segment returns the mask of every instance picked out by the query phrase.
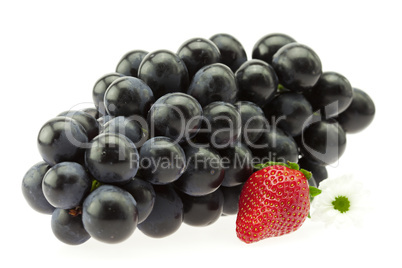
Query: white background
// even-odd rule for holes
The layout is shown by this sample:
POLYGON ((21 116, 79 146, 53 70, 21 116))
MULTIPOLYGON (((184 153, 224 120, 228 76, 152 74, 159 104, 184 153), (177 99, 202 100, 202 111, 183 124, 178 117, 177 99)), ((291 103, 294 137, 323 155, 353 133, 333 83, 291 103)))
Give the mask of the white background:
POLYGON ((401 146, 399 129, 401 104, 401 20, 397 1, 225 1, 93 1, 37 1, 2 1, 0 5, 0 66, 1 82, 0 86, 2 119, 1 132, 1 188, 0 201, 1 262, 17 267, 24 265, 39 267, 106 267, 122 265, 129 267, 168 265, 183 267, 214 265, 233 266, 239 264, 264 267, 352 267, 356 265, 366 266, 397 267, 399 262, 401 231, 401 179, 400 164, 401 146), (178 232, 166 238, 156 239, 146 237, 137 230, 129 240, 117 245, 107 245, 92 239, 83 245, 74 247, 62 244, 54 237, 50 228, 50 216, 38 214, 29 208, 21 193, 21 180, 27 170, 41 159, 36 146, 37 133, 44 122, 61 112, 85 102, 90 106, 93 85, 99 77, 114 70, 122 55, 130 50, 139 49, 150 51, 163 48, 175 51, 186 40, 193 37, 208 37, 221 32, 232 34, 243 44, 250 59, 253 45, 263 35, 276 32, 285 33, 314 49, 320 57, 325 71, 336 71, 346 76, 353 85, 366 91, 375 101, 377 113, 373 124, 363 132, 348 136, 347 150, 337 165, 329 168, 330 176, 351 172, 371 191, 373 210, 367 217, 364 227, 341 230, 324 227, 308 220, 299 231, 284 237, 269 239, 250 245, 240 242, 235 235, 235 217, 225 217, 209 227, 197 228, 183 225, 178 232))

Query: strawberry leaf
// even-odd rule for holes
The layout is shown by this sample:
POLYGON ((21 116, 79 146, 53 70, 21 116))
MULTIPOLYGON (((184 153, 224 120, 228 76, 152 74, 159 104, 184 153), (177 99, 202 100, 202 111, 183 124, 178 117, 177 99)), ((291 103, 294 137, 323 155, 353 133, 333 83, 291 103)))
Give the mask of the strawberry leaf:
POLYGON ((274 162, 270 161, 262 164, 258 164, 254 165, 254 168, 259 170, 264 168, 266 167, 278 165, 284 166, 290 168, 286 163, 278 162, 274 162))
POLYGON ((303 174, 306 178, 308 180, 312 177, 312 173, 304 169, 300 169, 300 172, 303 173, 303 174))
POLYGON ((299 166, 297 163, 295 163, 288 161, 287 163, 290 168, 295 170, 299 170, 300 167, 299 166))
POLYGON ((309 192, 311 197, 314 197, 319 195, 320 193, 321 195, 322 190, 319 189, 315 187, 311 186, 309 186, 309 192))

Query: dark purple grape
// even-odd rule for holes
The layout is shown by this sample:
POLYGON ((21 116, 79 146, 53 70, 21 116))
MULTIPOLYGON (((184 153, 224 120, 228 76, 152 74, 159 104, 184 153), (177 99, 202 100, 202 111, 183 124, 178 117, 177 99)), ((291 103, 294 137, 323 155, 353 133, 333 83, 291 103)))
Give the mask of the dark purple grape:
POLYGON ((77 163, 73 162, 63 162, 55 165, 48 170, 43 179, 42 186, 43 193, 47 201, 54 207, 64 209, 72 209, 81 205, 83 200, 90 192, 92 184, 91 180, 84 167, 77 163))
POLYGON ((351 103, 347 109, 340 114, 337 118, 338 121, 346 133, 350 134, 353 133, 357 133, 363 130, 370 125, 374 118, 375 114, 375 105, 373 101, 369 95, 365 92, 359 89, 354 88, 353 98, 351 103))
POLYGON ((278 78, 273 68, 268 64, 260 60, 253 59, 255 60, 250 60, 241 65, 239 69, 236 71, 235 76, 238 85, 239 91, 239 100, 253 102, 262 107, 270 100, 274 97, 278 87, 278 78))
POLYGON ((104 104, 104 96, 106 91, 112 82, 119 78, 123 77, 125 75, 118 73, 108 73, 110 74, 106 74, 98 79, 95 84, 93 88, 92 95, 93 101, 95 106, 101 115, 105 115, 107 113, 104 104))
POLYGON ((179 190, 189 195, 196 196, 202 196, 213 192, 222 184, 224 177, 224 170, 221 163, 221 158, 217 151, 211 147, 202 147, 193 144, 192 146, 188 145, 183 147, 187 161, 187 166, 186 170, 179 179, 174 182, 175 187, 179 190))
POLYGON ((256 142, 261 136, 264 130, 264 126, 268 124, 268 122, 261 108, 254 103, 246 101, 240 101, 235 103, 235 107, 239 112, 241 117, 242 127, 241 141, 247 145, 247 144, 256 142))
POLYGON ((148 138, 148 132, 147 128, 148 126, 145 119, 141 117, 137 116, 133 116, 127 117, 120 116, 113 118, 106 122, 103 127, 102 133, 115 133, 123 135, 133 142, 136 148, 140 148, 143 144, 148 138))
POLYGON ((70 215, 68 210, 60 209, 55 209, 52 215, 51 220, 51 227, 54 235, 62 242, 71 245, 79 245, 85 243, 91 237, 85 229, 83 225, 82 218, 81 214, 76 216, 70 215))
POLYGON ((220 101, 231 103, 235 103, 237 99, 238 95, 238 89, 235 78, 234 73, 226 65, 219 63, 215 63, 209 65, 202 68, 197 72, 193 78, 189 87, 187 93, 195 98, 201 105, 203 107, 211 103, 211 102, 220 101))
POLYGON ((129 76, 127 76, 115 80, 108 88, 104 96, 104 104, 106 108, 108 114, 114 116, 129 116, 138 115, 146 117, 147 113, 154 102, 154 96, 152 91, 150 87, 141 80, 137 78, 129 76))
POLYGON ((143 50, 133 50, 128 52, 122 57, 117 65, 116 70, 116 72, 127 76, 138 77, 138 70, 143 58, 149 53, 143 50))
POLYGON ((138 211, 138 223, 142 222, 148 217, 152 210, 154 206, 155 200, 155 192, 153 186, 148 182, 142 179, 135 177, 126 184, 122 185, 121 188, 125 190, 131 194, 134 198, 136 202, 138 211))
POLYGON ((99 134, 99 123, 96 118, 87 113, 83 111, 77 110, 70 110, 61 113, 57 116, 66 116, 71 118, 77 121, 85 130, 89 141, 99 134))
POLYGON ((171 138, 175 141, 180 142, 193 138, 197 133, 201 126, 203 110, 201 106, 197 100, 193 97, 184 93, 177 92, 167 94, 158 99, 151 108, 148 114, 148 123, 149 123, 152 136, 163 136, 171 138))
POLYGON ((223 211, 223 215, 235 215, 238 213, 238 209, 240 196, 243 186, 243 184, 241 184, 236 186, 230 187, 226 187, 222 186, 219 188, 222 192, 224 197, 223 211))
POLYGON ((218 187, 217 190, 209 194, 202 196, 191 196, 181 192, 179 194, 182 200, 183 204, 184 217, 183 222, 191 226, 204 227, 212 224, 216 222, 220 217, 222 213, 224 200, 223 194, 218 187))
POLYGON ((119 243, 129 238, 136 229, 138 221, 138 211, 136 206, 136 202, 130 193, 116 186, 108 185, 101 185, 90 194, 84 201, 82 212, 82 220, 86 231, 94 238, 102 242, 109 243, 119 243))
POLYGON ((43 193, 42 186, 43 177, 49 169, 50 167, 46 162, 42 161, 32 166, 25 174, 23 178, 21 187, 23 195, 25 199, 32 209, 38 212, 46 214, 52 214, 55 208, 47 201, 43 193))
POLYGON ((183 221, 183 203, 181 199, 174 189, 171 184, 166 185, 158 185, 154 186, 156 197, 154 206, 152 211, 150 215, 140 224, 138 224, 138 229, 143 233, 148 236, 155 238, 162 238, 171 235, 177 231, 180 227, 183 221))
POLYGON ((264 107, 264 112, 267 119, 274 124, 287 133, 292 136, 296 136, 300 135, 306 123, 307 119, 313 114, 313 110, 310 103, 303 95, 296 92, 285 91, 279 94, 270 102, 264 107))
POLYGON ((289 43, 296 42, 293 38, 287 35, 280 33, 272 33, 274 34, 269 34, 264 36, 257 41, 253 48, 252 53, 252 58, 262 60, 268 63, 269 65, 270 63, 271 65, 273 56, 280 48, 289 43))
POLYGON ((88 107, 90 108, 85 108, 80 111, 82 111, 88 114, 96 119, 98 119, 100 117, 100 113, 99 112, 96 108, 92 107, 88 107))
POLYGON ((86 166, 93 177, 98 181, 103 183, 120 184, 126 183, 136 175, 139 164, 139 159, 138 152, 134 144, 129 139, 122 135, 113 133, 103 133, 93 139, 85 153, 85 160, 86 166))
POLYGON ((306 158, 305 157, 301 157, 298 163, 300 167, 301 168, 311 172, 313 176, 309 179, 309 183, 310 185, 310 180, 312 180, 311 184, 314 184, 310 186, 312 186, 317 187, 320 182, 328 178, 328 174, 327 170, 325 166, 318 165, 310 161, 306 158))
POLYGON ((257 157, 256 161, 260 163, 265 163, 269 161, 278 162, 286 162, 288 161, 296 163, 298 162, 299 155, 298 148, 296 141, 289 135, 284 132, 280 129, 274 126, 269 125, 264 127, 264 131, 261 137, 254 143, 248 145, 254 157, 257 157))
POLYGON ((352 100, 353 94, 353 89, 349 81, 342 75, 338 73, 334 72, 324 72, 320 77, 318 81, 314 87, 306 93, 306 95, 313 107, 314 111, 321 110, 326 118, 334 117, 348 108, 352 100))
POLYGON ((228 187, 237 185, 242 184, 250 177, 253 172, 252 153, 248 147, 239 142, 234 145, 228 148, 218 151, 222 159, 222 164, 225 172, 224 179, 221 185, 228 187))
POLYGON ((186 66, 188 71, 189 76, 190 80, 195 74, 198 70, 207 65, 220 62, 221 55, 219 50, 217 46, 211 41, 207 39, 203 38, 192 38, 183 43, 179 48, 177 54, 182 59, 186 66))
POLYGON ((169 138, 165 137, 154 137, 145 142, 141 148, 139 156, 140 158, 140 168, 139 172, 141 177, 145 180, 153 184, 167 184, 175 181, 182 175, 186 168, 186 156, 181 146, 169 138))
POLYGON ((322 121, 316 121, 321 118, 315 119, 313 118, 311 123, 303 131, 299 143, 303 157, 319 165, 329 165, 335 163, 341 157, 345 150, 347 141, 345 132, 336 120, 330 119, 322 121))
POLYGON ((178 92, 184 92, 187 90, 189 83, 189 77, 186 65, 177 54, 167 50, 157 50, 146 55, 140 65, 138 72, 138 77, 142 80, 151 88, 156 100, 167 93, 178 92))
POLYGON ((278 77, 280 84, 286 88, 295 91, 300 91, 308 89, 314 86, 318 80, 322 72, 322 67, 321 62, 317 54, 312 49, 305 45, 298 43, 290 43, 280 48, 274 55, 272 61, 272 65, 278 77))
POLYGON ((207 124, 207 128, 211 131, 207 134, 210 142, 213 147, 219 149, 228 147, 236 143, 240 139, 241 131, 241 117, 235 106, 229 103, 223 102, 217 101, 219 102, 213 102, 208 105, 204 107, 204 111, 205 123, 207 124))
POLYGON ((228 34, 220 33, 222 34, 217 34, 211 37, 210 39, 218 48, 221 54, 221 63, 227 65, 235 73, 239 67, 245 62, 247 61, 247 56, 245 51, 241 43, 234 37, 228 34))
POLYGON ((60 116, 49 120, 42 127, 39 132, 37 139, 38 148, 43 160, 52 166, 58 163, 68 161, 83 163, 85 148, 88 142, 88 138, 85 129, 75 120, 64 116, 60 116))

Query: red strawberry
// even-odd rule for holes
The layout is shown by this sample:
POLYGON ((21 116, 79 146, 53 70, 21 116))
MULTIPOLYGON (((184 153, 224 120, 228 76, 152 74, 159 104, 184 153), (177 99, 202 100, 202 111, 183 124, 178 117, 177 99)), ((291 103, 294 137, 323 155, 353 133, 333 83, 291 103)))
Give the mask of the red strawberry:
MULTIPOLYGON (((252 243, 270 237, 280 236, 297 230, 304 222, 309 213, 310 208, 309 187, 307 180, 311 177, 311 173, 304 170, 299 170, 299 165, 288 162, 288 164, 278 163, 269 163, 259 166, 263 168, 256 172, 248 179, 243 187, 240 197, 239 204, 239 209, 236 222, 236 231, 238 238, 247 243, 252 243)), ((315 196, 318 189, 314 188, 315 196)))

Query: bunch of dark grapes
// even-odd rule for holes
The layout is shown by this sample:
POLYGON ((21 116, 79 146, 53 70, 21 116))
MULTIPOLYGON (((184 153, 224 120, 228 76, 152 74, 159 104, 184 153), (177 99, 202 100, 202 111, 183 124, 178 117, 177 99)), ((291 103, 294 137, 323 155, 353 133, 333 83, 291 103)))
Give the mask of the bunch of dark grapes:
POLYGON ((115 72, 106 74, 97 80, 92 90, 94 107, 83 110, 65 111, 45 122, 38 133, 37 142, 42 161, 31 167, 23 177, 22 192, 29 205, 38 212, 51 214, 51 227, 56 237, 66 244, 80 245, 92 237, 105 243, 116 243, 126 240, 137 228, 147 236, 161 238, 176 232, 183 223, 194 226, 207 226, 218 220, 221 215, 237 214, 237 204, 242 186, 254 171, 254 165, 268 161, 283 162, 296 162, 313 173, 312 185, 327 178, 326 166, 337 162, 346 149, 346 134, 360 132, 370 124, 375 115, 375 106, 368 94, 352 86, 345 76, 336 72, 323 72, 320 58, 311 48, 284 34, 270 34, 261 38, 255 45, 249 60, 241 43, 229 34, 217 34, 209 39, 193 38, 183 43, 176 52, 161 50, 151 52, 136 50, 126 53, 117 65, 115 72))

